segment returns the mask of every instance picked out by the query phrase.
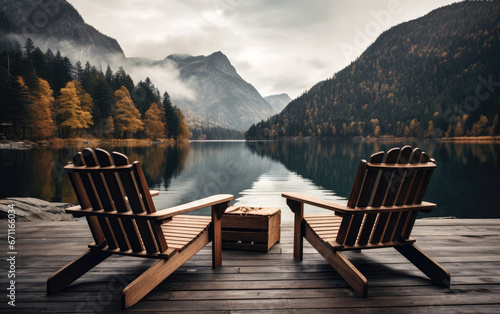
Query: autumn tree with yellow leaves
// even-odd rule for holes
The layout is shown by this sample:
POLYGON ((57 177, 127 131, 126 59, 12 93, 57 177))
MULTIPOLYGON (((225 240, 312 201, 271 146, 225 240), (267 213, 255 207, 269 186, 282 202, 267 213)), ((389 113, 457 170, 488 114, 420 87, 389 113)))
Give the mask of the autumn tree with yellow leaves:
POLYGON ((152 139, 157 139, 165 137, 165 125, 162 120, 162 118, 165 114, 163 108, 159 107, 157 103, 153 102, 150 107, 145 113, 144 121, 145 127, 145 132, 146 136, 152 139))
POLYGON ((112 115, 115 134, 115 137, 120 138, 125 138, 132 137, 136 133, 144 129, 143 124, 139 110, 135 106, 132 100, 129 90, 125 86, 121 86, 121 88, 115 91, 114 96, 115 99, 112 111, 112 115))
POLYGON ((58 108, 56 112, 56 117, 58 122, 59 132, 61 137, 73 137, 77 135, 78 131, 86 129, 93 125, 91 113, 82 109, 80 100, 77 93, 77 90, 73 81, 67 83, 65 87, 61 89, 60 95, 57 100, 58 108))
POLYGON ((53 135, 55 128, 52 116, 52 112, 55 100, 53 96, 53 92, 48 82, 45 80, 38 78, 35 87, 31 89, 28 88, 23 78, 19 77, 19 83, 25 91, 27 96, 27 115, 25 118, 25 123, 28 127, 29 137, 36 140, 49 138, 53 135))
POLYGON ((192 135, 189 130, 188 127, 185 117, 181 110, 177 108, 175 108, 175 110, 179 123, 178 135, 177 140, 185 141, 186 140, 192 135))

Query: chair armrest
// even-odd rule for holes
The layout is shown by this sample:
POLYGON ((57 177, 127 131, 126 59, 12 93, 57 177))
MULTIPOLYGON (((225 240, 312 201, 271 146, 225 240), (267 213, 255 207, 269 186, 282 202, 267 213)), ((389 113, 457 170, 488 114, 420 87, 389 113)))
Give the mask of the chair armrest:
POLYGON ((188 203, 165 209, 156 212, 148 215, 151 218, 157 220, 164 220, 173 217, 173 216, 185 213, 199 209, 228 202, 234 199, 233 195, 227 194, 220 194, 201 199, 188 203))
POLYGON ((425 202, 420 203, 422 204, 401 205, 397 206, 387 206, 358 208, 351 208, 344 205, 339 204, 327 201, 317 198, 298 193, 286 192, 288 193, 282 193, 282 196, 290 200, 323 208, 337 212, 341 214, 370 214, 385 213, 407 211, 429 211, 437 207, 437 205, 433 203, 425 202))
MULTIPOLYGON (((153 220, 160 222, 176 215, 211 206, 227 203, 233 199, 233 195, 227 194, 221 194, 212 196, 188 203, 170 208, 161 210, 153 213, 142 213, 110 211, 87 209, 83 209, 79 206, 70 207, 65 209, 66 213, 69 213, 76 217, 80 217, 89 215, 109 217, 114 217, 126 219, 153 220)), ((218 215, 223 215, 223 211, 222 213, 218 215)))
POLYGON ((282 193, 282 197, 298 202, 315 206, 342 213, 350 212, 355 210, 344 205, 339 204, 327 201, 299 193, 290 192, 282 193))

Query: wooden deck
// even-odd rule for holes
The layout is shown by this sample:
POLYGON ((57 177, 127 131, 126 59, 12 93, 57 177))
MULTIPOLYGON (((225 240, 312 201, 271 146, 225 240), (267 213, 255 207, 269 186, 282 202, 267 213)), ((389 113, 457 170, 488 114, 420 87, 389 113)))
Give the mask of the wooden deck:
MULTIPOLYGON (((266 312, 292 312, 305 310, 309 313, 343 312, 443 312, 500 313, 500 220, 433 219, 418 221, 413 234, 417 244, 451 273, 452 279, 451 289, 435 286, 417 269, 392 248, 346 253, 351 261, 365 274, 369 282, 369 298, 362 298, 355 294, 346 283, 305 240, 304 262, 295 262, 292 257, 292 224, 282 224, 282 240, 267 253, 223 251, 223 267, 212 271, 210 249, 206 247, 128 311, 158 311, 187 312, 208 311, 224 313, 266 312)), ((87 225, 81 222, 33 223, 17 222, 16 227, 16 312, 95 312, 120 310, 120 290, 151 265, 151 260, 118 256, 111 257, 85 275, 64 291, 50 296, 46 296, 46 281, 49 275, 84 252, 91 238, 87 225)), ((0 224, 1 278, 0 285, 2 292, 0 313, 13 310, 6 302, 8 264, 6 254, 8 250, 6 221, 0 224)))

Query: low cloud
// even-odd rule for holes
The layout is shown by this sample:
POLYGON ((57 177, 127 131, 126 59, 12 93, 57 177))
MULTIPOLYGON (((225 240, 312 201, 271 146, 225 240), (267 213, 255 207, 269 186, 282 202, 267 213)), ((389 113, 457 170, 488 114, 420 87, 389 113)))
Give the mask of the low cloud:
POLYGON ((152 64, 133 65, 133 62, 129 62, 124 68, 126 71, 132 78, 136 84, 140 81, 144 81, 148 76, 155 86, 155 87, 159 89, 162 94, 167 91, 172 99, 184 99, 192 101, 196 98, 195 93, 188 85, 188 84, 182 81, 179 76, 179 71, 174 62, 167 60, 156 65, 152 64))
POLYGON ((250 1, 228 0, 173 0, 169 1, 151 0, 146 2, 141 0, 120 1, 116 0, 69 0, 79 11, 87 22, 105 34, 117 39, 127 56, 161 59, 171 54, 208 55, 219 50, 227 56, 243 79, 255 86, 260 93, 266 95, 286 92, 293 98, 320 81, 330 77, 353 61, 384 31, 397 24, 420 17, 441 6, 452 3, 456 0, 425 0, 419 1, 397 0, 355 0, 349 1, 311 0, 254 0, 250 1), (364 42, 358 43, 359 32, 363 33, 364 42), (352 53, 341 47, 353 46, 352 53))

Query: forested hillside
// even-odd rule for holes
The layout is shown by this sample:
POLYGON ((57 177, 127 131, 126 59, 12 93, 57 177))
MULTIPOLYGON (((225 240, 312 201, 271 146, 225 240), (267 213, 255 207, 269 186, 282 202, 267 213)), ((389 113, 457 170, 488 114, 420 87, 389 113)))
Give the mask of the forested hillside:
POLYGON ((374 137, 386 135, 402 137, 441 137, 495 135, 500 134, 498 116, 500 109, 500 1, 475 1, 458 3, 438 9, 419 19, 398 25, 383 33, 357 60, 331 78, 319 83, 293 101, 279 114, 250 128, 246 134, 246 139, 296 136, 337 137, 368 136, 374 137))
POLYGON ((55 137, 68 138, 85 136, 104 138, 145 138, 158 139, 163 138, 184 139, 190 136, 182 111, 172 105, 169 95, 165 90, 163 96, 148 78, 136 84, 121 66, 115 73, 109 66, 103 71, 88 63, 84 65, 77 61, 74 65, 58 51, 54 54, 50 49, 45 52, 34 46, 33 41, 28 38, 23 47, 18 47, 0 53, 0 121, 6 135, 11 139, 21 139, 42 140, 55 137))

